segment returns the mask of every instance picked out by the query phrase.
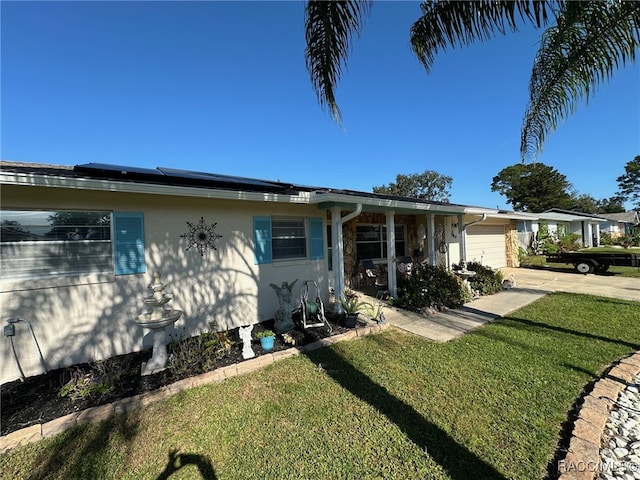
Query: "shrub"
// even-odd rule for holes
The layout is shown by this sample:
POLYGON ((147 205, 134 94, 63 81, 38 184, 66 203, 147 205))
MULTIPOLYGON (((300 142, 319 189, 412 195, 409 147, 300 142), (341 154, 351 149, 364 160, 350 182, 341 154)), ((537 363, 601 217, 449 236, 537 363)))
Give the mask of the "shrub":
POLYGON ((170 356, 169 367, 172 372, 176 375, 197 374, 206 372, 212 369, 216 362, 218 360, 229 354, 234 343, 227 331, 218 332, 214 330, 218 327, 214 321, 209 323, 210 330, 201 334, 202 335, 186 338, 183 334, 169 345, 170 356))
POLYGON ((115 389, 115 385, 120 378, 121 372, 115 367, 107 361, 98 361, 88 365, 88 370, 78 367, 72 371, 70 380, 59 390, 59 397, 69 397, 72 401, 83 400, 89 397, 101 397, 109 394, 115 389))
POLYGON ((600 235, 600 245, 605 246, 610 246, 614 244, 614 243, 611 236, 608 232, 602 232, 601 230, 600 235))
POLYGON ((476 262, 471 262, 467 264, 467 269, 476 272, 475 276, 469 278, 469 282, 474 290, 476 290, 482 295, 490 295, 502 291, 502 287, 503 277, 501 271, 495 271, 489 267, 476 262))
POLYGON ((581 239, 581 235, 573 233, 569 233, 562 236, 559 240, 557 245, 561 251, 578 251, 582 246, 581 239))
POLYGON ((416 311, 426 307, 438 308, 444 306, 451 308, 460 306, 470 299, 470 294, 460 279, 444 267, 419 264, 414 264, 410 275, 400 279, 398 287, 398 297, 390 299, 390 304, 409 310, 416 311))

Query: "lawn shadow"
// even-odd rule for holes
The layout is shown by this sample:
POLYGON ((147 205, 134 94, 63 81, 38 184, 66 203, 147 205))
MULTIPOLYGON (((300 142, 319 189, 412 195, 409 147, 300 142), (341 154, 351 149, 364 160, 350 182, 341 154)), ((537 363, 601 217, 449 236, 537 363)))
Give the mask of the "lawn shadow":
POLYGON ((65 472, 65 478, 103 478, 107 472, 104 471, 105 461, 103 457, 109 449, 110 438, 119 437, 125 445, 129 444, 138 433, 138 417, 134 415, 122 414, 97 423, 74 427, 53 439, 54 443, 39 454, 34 462, 34 468, 31 478, 48 478, 52 472, 65 472))
POLYGON ((630 348, 634 350, 639 350, 640 346, 639 344, 595 334, 580 331, 558 326, 551 325, 526 319, 510 316, 505 318, 504 325, 507 321, 519 324, 524 328, 529 327, 549 330, 580 337, 616 344, 630 348))
POLYGON ((207 480, 216 480, 215 470, 207 457, 198 454, 178 453, 177 448, 168 452, 168 462, 164 469, 155 480, 165 480, 169 479, 171 475, 188 465, 195 465, 202 479, 207 480))
POLYGON ((507 480, 506 478, 492 466, 452 438, 448 433, 427 420, 411 406, 390 393, 383 387, 373 381, 331 348, 327 348, 304 353, 315 364, 322 364, 327 375, 355 396, 373 407, 388 418, 392 422, 415 444, 446 470, 447 474, 455 480, 483 479, 507 480))

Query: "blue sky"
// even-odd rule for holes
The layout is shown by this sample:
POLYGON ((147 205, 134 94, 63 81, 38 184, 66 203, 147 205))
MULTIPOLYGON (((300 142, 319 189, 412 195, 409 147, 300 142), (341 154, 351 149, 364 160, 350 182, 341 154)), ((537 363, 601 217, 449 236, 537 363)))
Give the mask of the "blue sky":
MULTIPOLYGON (((520 127, 528 95, 527 86, 540 32, 531 29, 470 47, 447 51, 439 56, 429 76, 409 50, 409 28, 419 15, 419 2, 376 2, 360 39, 354 43, 347 70, 337 88, 337 98, 343 114, 343 128, 334 123, 317 102, 306 71, 304 55, 304 2, 5 2, 1 7, 1 159, 70 165, 97 162, 144 167, 162 166, 362 191, 394 181, 397 175, 433 170, 452 177, 451 202, 509 209, 504 197, 490 191, 491 179, 502 169, 519 161, 520 127)), ((638 63, 620 71, 550 137, 539 160, 565 174, 577 192, 604 198, 614 195, 625 164, 640 153, 640 67, 638 63)))

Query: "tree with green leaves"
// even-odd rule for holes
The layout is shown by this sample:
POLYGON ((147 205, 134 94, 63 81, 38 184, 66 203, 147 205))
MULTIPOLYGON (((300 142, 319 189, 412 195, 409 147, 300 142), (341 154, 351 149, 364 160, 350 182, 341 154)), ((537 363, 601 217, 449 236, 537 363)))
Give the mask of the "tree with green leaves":
POLYGON ((491 190, 499 193, 507 198, 507 202, 516 210, 521 211, 537 213, 553 208, 569 208, 573 198, 570 192, 571 186, 566 177, 554 168, 538 162, 532 163, 518 163, 503 169, 492 180, 491 190))
POLYGON ((625 212, 624 204, 624 199, 618 195, 607 198, 598 200, 598 208, 597 213, 620 213, 625 212))
POLYGON ((635 202, 638 209, 640 209, 640 155, 639 155, 625 165, 625 173, 619 177, 617 179, 620 194, 624 199, 628 199, 635 202))
MULTIPOLYGON (((614 72, 628 63, 634 62, 636 53, 640 47, 640 1, 605 0, 601 1, 535 0, 485 1, 432 0, 421 3, 422 16, 410 27, 410 40, 413 51, 428 72, 432 69, 436 55, 450 47, 466 46, 478 41, 486 41, 496 36, 516 32, 525 25, 532 25, 543 30, 538 51, 534 60, 529 86, 529 100, 525 111, 521 133, 521 156, 523 160, 536 157, 540 152, 548 134, 554 131, 559 122, 574 113, 581 98, 588 100, 599 85, 612 77, 614 72)), ((367 16, 371 12, 372 0, 329 1, 314 0, 308 2, 305 10, 306 62, 311 81, 321 106, 327 108, 335 121, 341 124, 341 114, 335 95, 335 90, 352 45, 354 36, 359 36, 367 16)))
POLYGON ((392 182, 387 185, 373 187, 373 193, 415 198, 448 203, 450 194, 449 190, 454 180, 450 177, 431 170, 427 170, 420 174, 414 174, 408 175, 398 174, 396 177, 396 182, 392 182))

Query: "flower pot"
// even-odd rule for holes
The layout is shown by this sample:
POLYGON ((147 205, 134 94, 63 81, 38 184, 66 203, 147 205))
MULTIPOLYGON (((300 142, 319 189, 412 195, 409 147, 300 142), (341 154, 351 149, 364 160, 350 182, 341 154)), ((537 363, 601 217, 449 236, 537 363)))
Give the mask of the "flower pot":
POLYGON ((348 328, 355 328, 358 317, 357 313, 354 315, 346 315, 343 319, 342 321, 343 327, 348 328))
POLYGON ((273 336, 267 336, 269 337, 264 337, 260 338, 260 340, 261 348, 266 351, 273 349, 274 345, 274 341, 275 337, 273 336))

